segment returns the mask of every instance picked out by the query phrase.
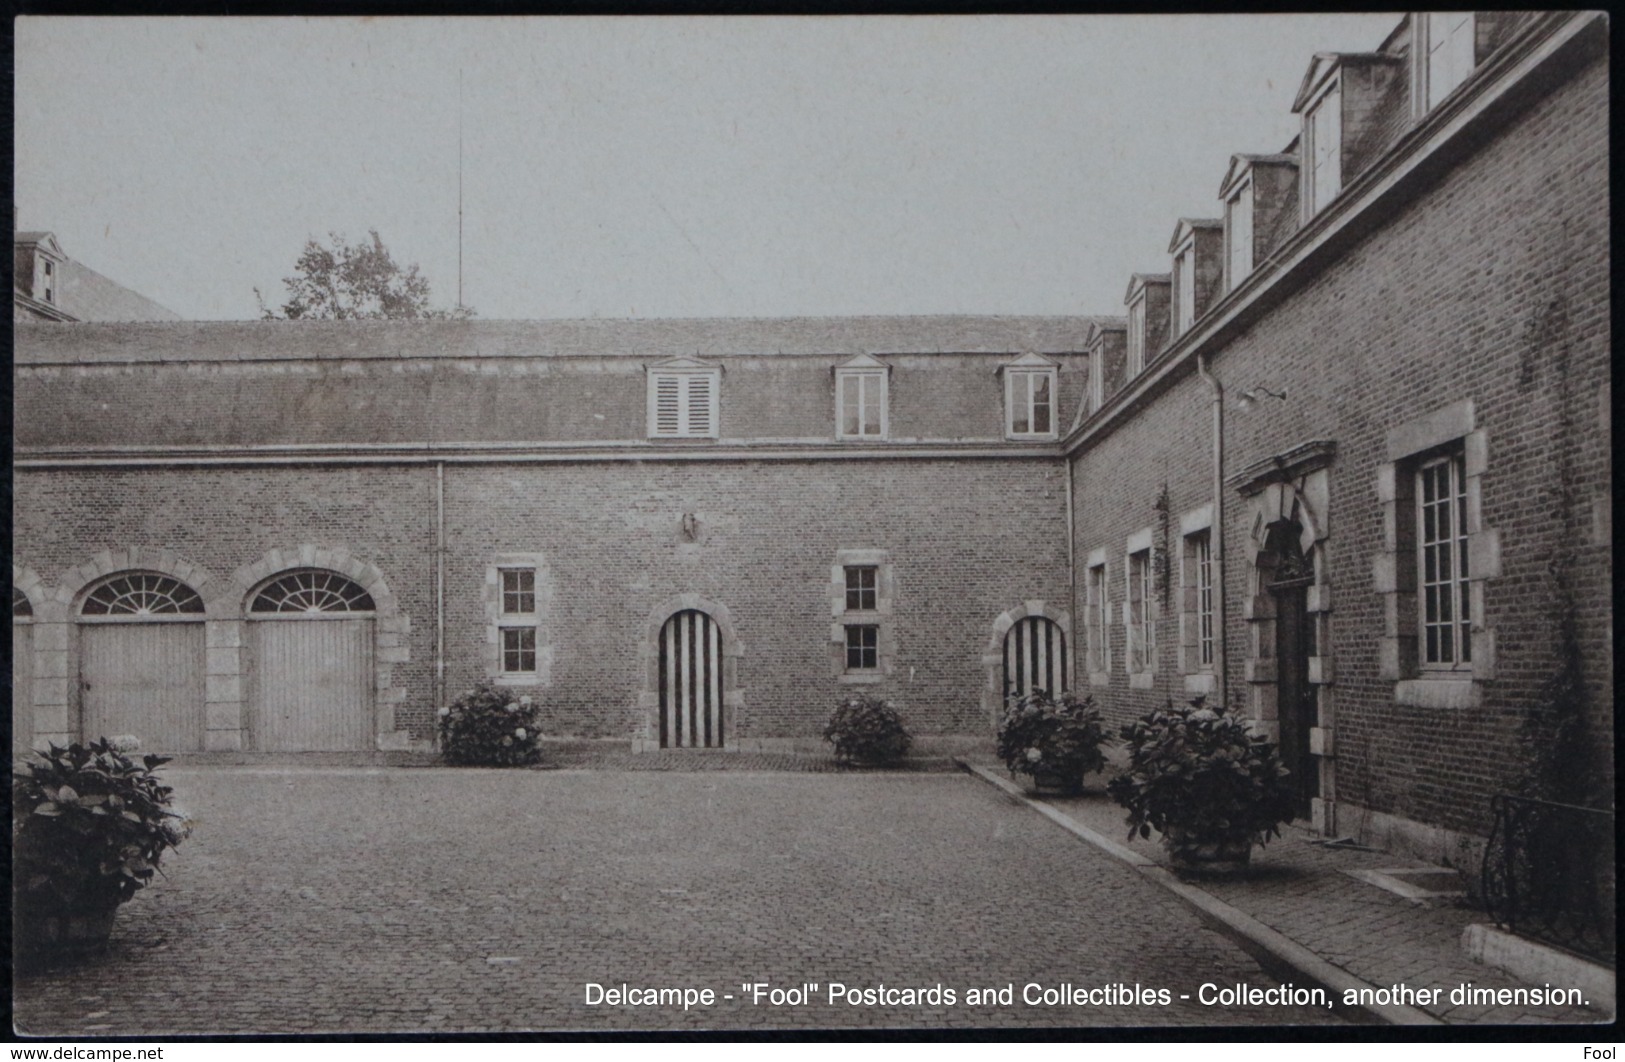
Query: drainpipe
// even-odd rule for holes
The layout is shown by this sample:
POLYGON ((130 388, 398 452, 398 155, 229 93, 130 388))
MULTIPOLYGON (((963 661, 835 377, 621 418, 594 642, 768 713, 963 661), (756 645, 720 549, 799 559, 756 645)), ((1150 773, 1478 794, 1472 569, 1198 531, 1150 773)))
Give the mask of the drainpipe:
POLYGON ((444 642, 445 630, 445 552, 446 548, 444 510, 444 462, 436 462, 436 631, 435 654, 435 694, 434 707, 437 711, 445 702, 445 646, 444 642))
POLYGON ((1068 640, 1072 658, 1067 662, 1073 678, 1073 685, 1077 686, 1076 652, 1075 635, 1078 628, 1077 593, 1074 522, 1073 483, 1074 463, 1070 457, 1063 454, 1065 465, 1065 522, 1067 541, 1066 545, 1069 598, 1069 613, 1073 619, 1073 636, 1068 640))
POLYGON ((1210 371, 1208 352, 1198 354, 1196 365, 1198 373, 1212 390, 1213 436, 1213 466, 1212 477, 1213 521, 1211 531, 1215 621, 1214 642, 1214 662, 1216 681, 1216 702, 1228 708, 1227 692, 1226 613, 1224 528, 1223 435, 1223 388, 1210 371))

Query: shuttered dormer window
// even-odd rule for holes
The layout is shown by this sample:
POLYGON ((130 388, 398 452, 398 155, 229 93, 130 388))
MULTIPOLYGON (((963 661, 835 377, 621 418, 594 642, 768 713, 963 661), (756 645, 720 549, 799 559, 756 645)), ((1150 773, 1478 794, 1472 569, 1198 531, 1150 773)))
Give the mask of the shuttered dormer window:
POLYGON ((720 369, 691 359, 674 359, 649 369, 648 398, 648 435, 652 438, 718 438, 720 369))

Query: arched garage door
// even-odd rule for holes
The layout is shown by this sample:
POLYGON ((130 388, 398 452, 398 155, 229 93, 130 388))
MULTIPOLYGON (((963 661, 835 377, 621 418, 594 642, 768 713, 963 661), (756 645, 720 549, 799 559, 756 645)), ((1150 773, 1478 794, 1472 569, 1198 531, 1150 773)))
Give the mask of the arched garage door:
POLYGON ((316 751, 370 749, 374 744, 373 700, 374 684, 374 601, 360 585, 337 573, 317 568, 283 573, 251 595, 248 613, 253 664, 250 683, 250 725, 252 747, 266 751, 316 751))
POLYGON ((1035 616, 1022 619, 1012 626, 1005 636, 1003 658, 1003 687, 1006 706, 1032 691, 1043 690, 1055 696, 1068 689, 1066 638, 1059 625, 1047 618, 1035 616))
POLYGON ((204 747, 205 716, 204 699, 205 649, 204 603, 194 590, 170 576, 147 572, 129 572, 110 577, 97 584, 84 599, 78 614, 81 740, 130 734, 139 739, 142 752, 196 752, 204 747))

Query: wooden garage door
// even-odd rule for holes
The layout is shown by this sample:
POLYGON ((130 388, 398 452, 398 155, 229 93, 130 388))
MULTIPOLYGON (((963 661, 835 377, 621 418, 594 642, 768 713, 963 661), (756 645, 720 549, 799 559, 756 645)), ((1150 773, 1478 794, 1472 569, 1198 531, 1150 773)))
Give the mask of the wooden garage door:
POLYGON ((264 751, 318 751, 372 748, 373 628, 372 619, 269 619, 251 624, 254 667, 251 718, 253 746, 264 751))
POLYGON ((375 681, 373 616, 374 603, 363 587, 334 571, 304 569, 281 574, 253 595, 248 613, 252 662, 249 715, 252 747, 267 751, 329 751, 374 748, 373 694, 375 681))
POLYGON ((205 636, 203 623, 192 622, 86 623, 79 628, 80 650, 81 735, 84 740, 121 735, 135 735, 143 753, 199 751, 204 747, 205 715, 204 706, 205 636))

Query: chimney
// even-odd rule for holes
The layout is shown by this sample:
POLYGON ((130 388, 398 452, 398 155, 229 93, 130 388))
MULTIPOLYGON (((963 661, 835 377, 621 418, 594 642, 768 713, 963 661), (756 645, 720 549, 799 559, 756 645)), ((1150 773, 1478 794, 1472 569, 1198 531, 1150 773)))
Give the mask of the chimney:
POLYGON ((1168 249, 1173 258, 1170 291, 1170 342, 1175 341, 1192 327, 1209 308, 1221 292, 1223 262, 1224 224, 1223 219, 1201 219, 1181 218, 1176 226, 1168 249))
POLYGON ((1127 308, 1126 383, 1134 378, 1161 351, 1168 341, 1170 289, 1170 276, 1166 274, 1150 274, 1134 273, 1131 278, 1125 298, 1127 308))
POLYGON ((1293 142, 1288 153, 1262 155, 1234 154, 1218 193, 1225 213, 1224 289, 1228 293, 1238 286, 1298 228, 1300 218, 1298 196, 1299 185, 1298 164, 1293 142))

